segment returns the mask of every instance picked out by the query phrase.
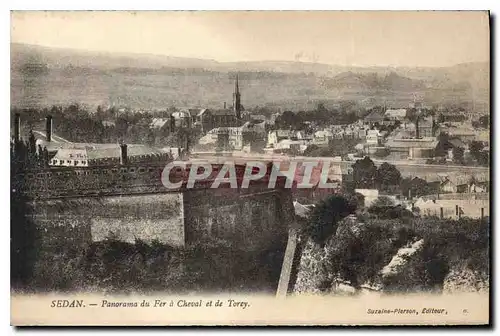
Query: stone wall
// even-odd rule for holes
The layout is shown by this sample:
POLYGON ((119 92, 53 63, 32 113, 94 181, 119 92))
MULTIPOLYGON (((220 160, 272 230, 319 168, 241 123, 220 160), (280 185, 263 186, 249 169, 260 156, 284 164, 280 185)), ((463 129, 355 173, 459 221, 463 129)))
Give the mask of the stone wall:
POLYGON ((228 189, 214 189, 192 190, 185 192, 184 201, 186 232, 186 244, 208 239, 225 241, 230 244, 236 244, 245 249, 254 250, 271 246, 276 242, 286 241, 289 221, 286 220, 284 211, 293 211, 291 198, 283 195, 284 191, 278 190, 243 190, 226 188, 228 189))
POLYGON ((419 214, 429 216, 441 216, 441 208, 443 208, 443 217, 448 218, 457 219, 456 206, 460 208, 462 217, 481 218, 481 209, 483 209, 483 216, 489 216, 489 200, 465 200, 461 199, 447 200, 440 199, 440 200, 425 200, 420 199, 413 205, 421 210, 419 214))
POLYGON ((148 241, 156 240, 174 246, 184 246, 184 226, 182 194, 178 193, 164 194, 138 195, 95 197, 36 201, 32 202, 36 226, 48 227, 59 226, 85 227, 88 232, 87 238, 91 241, 99 241, 109 237, 132 243, 137 239, 148 241))

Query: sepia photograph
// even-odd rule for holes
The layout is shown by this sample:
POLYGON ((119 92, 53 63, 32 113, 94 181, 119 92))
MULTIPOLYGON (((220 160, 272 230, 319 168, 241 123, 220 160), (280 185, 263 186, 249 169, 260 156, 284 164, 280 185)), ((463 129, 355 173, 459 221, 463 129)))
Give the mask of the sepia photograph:
POLYGON ((490 217, 490 134, 490 12, 485 11, 10 11, 10 287, 12 325, 453 325, 489 325, 490 321, 491 238, 490 217))

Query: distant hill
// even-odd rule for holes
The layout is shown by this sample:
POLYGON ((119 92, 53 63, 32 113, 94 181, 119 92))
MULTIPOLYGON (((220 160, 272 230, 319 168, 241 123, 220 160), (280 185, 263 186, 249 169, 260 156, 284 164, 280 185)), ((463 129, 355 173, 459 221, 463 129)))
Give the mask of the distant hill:
POLYGON ((138 108, 166 108, 170 106, 217 107, 232 100, 233 80, 237 71, 240 76, 243 102, 246 107, 269 105, 279 106, 289 109, 301 109, 312 108, 320 101, 354 100, 371 104, 387 103, 406 106, 416 96, 428 104, 473 102, 476 109, 487 109, 489 101, 489 63, 466 63, 443 68, 377 67, 351 67, 314 63, 282 61, 240 62, 219 62, 212 60, 143 54, 91 52, 67 49, 59 49, 12 43, 11 48, 11 103, 17 106, 43 106, 76 102, 92 105, 125 105, 138 108))

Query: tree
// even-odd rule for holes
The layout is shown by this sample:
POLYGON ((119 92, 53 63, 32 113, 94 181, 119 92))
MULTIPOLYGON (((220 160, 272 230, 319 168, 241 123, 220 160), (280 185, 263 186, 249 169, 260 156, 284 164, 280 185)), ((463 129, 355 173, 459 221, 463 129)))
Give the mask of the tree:
POLYGON ((356 209, 356 203, 342 196, 334 195, 326 199, 319 202, 315 207, 311 214, 310 220, 304 231, 312 240, 312 241, 321 246, 324 246, 325 242, 336 232, 339 221, 350 214, 354 213, 356 209))
POLYGON ((489 128, 490 123, 490 119, 489 115, 484 115, 479 118, 479 123, 480 127, 485 128, 489 128))
POLYGON ((436 152, 436 156, 446 156, 448 151, 452 146, 449 141, 450 139, 449 134, 444 132, 441 132, 438 136, 438 144, 435 151, 436 152))
POLYGON ((409 197, 416 197, 431 194, 435 192, 429 185, 426 181, 418 177, 412 178, 414 179, 408 178, 402 179, 401 184, 401 191, 404 196, 409 197))
POLYGON ((463 164, 464 160, 464 149, 460 147, 453 147, 452 151, 453 155, 453 162, 459 164, 463 164))
POLYGON ((299 118, 296 114, 291 111, 284 111, 282 115, 277 118, 276 122, 279 126, 281 128, 287 128, 291 127, 293 128, 297 126, 300 122, 299 118))
POLYGON ((472 141, 469 147, 470 148, 470 152, 472 156, 475 160, 479 161, 479 158, 478 160, 481 151, 483 150, 484 146, 482 142, 478 141, 472 141))
POLYGON ((380 196, 371 204, 370 208, 378 207, 395 206, 395 202, 390 197, 384 196, 380 196))
POLYGON ((352 167, 353 169, 353 178, 356 188, 373 188, 375 184, 375 180, 377 172, 377 168, 372 160, 366 155, 364 158, 355 162, 352 167))
POLYGON ((384 162, 377 170, 376 181, 380 190, 386 191, 390 191, 390 188, 394 186, 400 185, 401 179, 401 174, 397 168, 393 165, 384 162))

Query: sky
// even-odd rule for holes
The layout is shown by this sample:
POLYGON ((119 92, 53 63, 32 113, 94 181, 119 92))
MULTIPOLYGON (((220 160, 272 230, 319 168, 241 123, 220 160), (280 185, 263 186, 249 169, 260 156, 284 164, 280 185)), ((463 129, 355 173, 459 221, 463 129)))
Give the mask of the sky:
POLYGON ((489 20, 487 12, 467 12, 463 11, 435 12, 369 12, 285 11, 263 12, 236 11, 216 12, 199 11, 155 12, 93 12, 89 11, 73 12, 11 12, 11 42, 31 44, 53 47, 112 52, 141 53, 211 59, 223 62, 276 60, 314 62, 339 65, 370 66, 374 65, 393 66, 448 66, 461 63, 489 61, 489 20))

